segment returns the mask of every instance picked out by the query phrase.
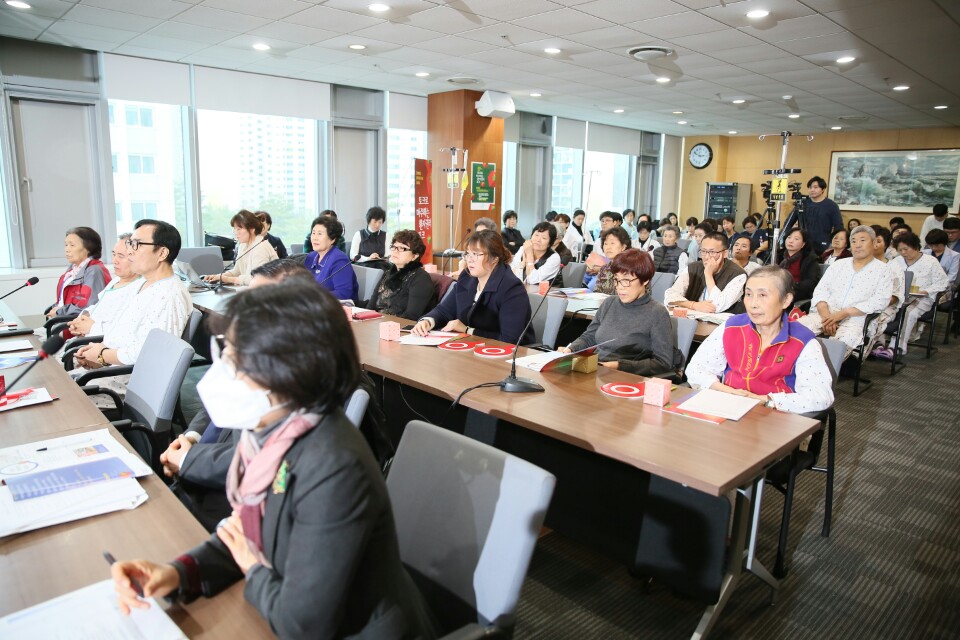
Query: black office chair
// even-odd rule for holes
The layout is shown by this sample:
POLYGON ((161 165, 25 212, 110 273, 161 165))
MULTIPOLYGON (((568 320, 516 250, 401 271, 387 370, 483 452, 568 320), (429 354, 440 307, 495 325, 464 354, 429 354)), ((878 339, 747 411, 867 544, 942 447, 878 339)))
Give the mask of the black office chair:
MULTIPOLYGON (((78 317, 80 313, 75 313, 73 314, 68 314, 55 316, 46 320, 43 326, 46 331, 46 335, 48 338, 55 333, 61 332, 70 322, 78 317)), ((57 304, 53 304, 46 308, 43 312, 44 318, 57 304)))
POLYGON ((917 343, 910 343, 910 346, 923 346, 926 350, 926 358, 930 358, 931 354, 937 352, 938 348, 933 346, 934 335, 936 328, 937 316, 940 311, 947 312, 947 318, 946 327, 944 331, 944 340, 943 344, 948 344, 950 330, 950 320, 955 303, 956 297, 956 292, 952 287, 947 291, 941 294, 932 308, 918 319, 918 324, 928 325, 929 331, 925 340, 918 341, 917 343))

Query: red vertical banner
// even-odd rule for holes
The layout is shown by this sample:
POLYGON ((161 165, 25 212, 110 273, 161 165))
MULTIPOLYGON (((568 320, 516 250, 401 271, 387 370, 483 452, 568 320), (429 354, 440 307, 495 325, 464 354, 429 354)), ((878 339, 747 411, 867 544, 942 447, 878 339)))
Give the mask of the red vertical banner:
POLYGON ((415 228, 422 238, 426 248, 421 260, 425 264, 432 264, 432 215, 433 211, 432 202, 432 164, 430 160, 424 159, 415 159, 415 228))

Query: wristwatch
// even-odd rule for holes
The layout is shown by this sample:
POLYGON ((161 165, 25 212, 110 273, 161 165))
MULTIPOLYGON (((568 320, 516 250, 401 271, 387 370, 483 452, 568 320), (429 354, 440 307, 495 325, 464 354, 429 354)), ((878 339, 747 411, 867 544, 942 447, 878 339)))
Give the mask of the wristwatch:
POLYGON ((97 362, 102 366, 106 366, 107 364, 105 360, 104 359, 103 354, 107 349, 107 347, 104 347, 99 353, 97 357, 97 362))

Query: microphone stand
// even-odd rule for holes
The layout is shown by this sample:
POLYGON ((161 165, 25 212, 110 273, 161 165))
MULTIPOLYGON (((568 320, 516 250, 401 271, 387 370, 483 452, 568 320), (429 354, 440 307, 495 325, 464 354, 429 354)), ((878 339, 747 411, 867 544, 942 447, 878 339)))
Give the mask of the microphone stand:
MULTIPOLYGON (((536 309, 528 322, 521 332, 516 344, 514 346, 514 351, 511 363, 511 373, 500 382, 500 388, 502 392, 518 393, 541 392, 545 391, 544 387, 538 383, 528 378, 521 378, 516 375, 516 365, 517 355, 521 341, 526 331, 531 325, 549 294, 543 296, 536 309)), ((557 276, 561 273, 562 269, 548 281, 552 288, 553 283, 557 276)))
POLYGON ((27 280, 27 282, 0 297, 0 301, 12 294, 24 288, 37 284, 40 280, 34 276, 27 280))
POLYGON ((219 293, 224 285, 222 278, 224 273, 228 268, 236 265, 239 259, 245 256, 267 239, 263 238, 262 239, 238 256, 235 257, 231 263, 223 268, 219 276, 217 284, 213 289, 214 293, 219 293))

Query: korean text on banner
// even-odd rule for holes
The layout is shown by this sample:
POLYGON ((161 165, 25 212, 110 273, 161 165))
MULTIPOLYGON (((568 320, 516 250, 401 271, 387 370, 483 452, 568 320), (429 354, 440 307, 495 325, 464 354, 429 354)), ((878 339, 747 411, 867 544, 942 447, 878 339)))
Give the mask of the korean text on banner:
POLYGON ((415 220, 416 230, 421 236, 425 245, 425 251, 420 261, 425 264, 432 264, 432 164, 430 160, 417 158, 415 162, 415 220))

